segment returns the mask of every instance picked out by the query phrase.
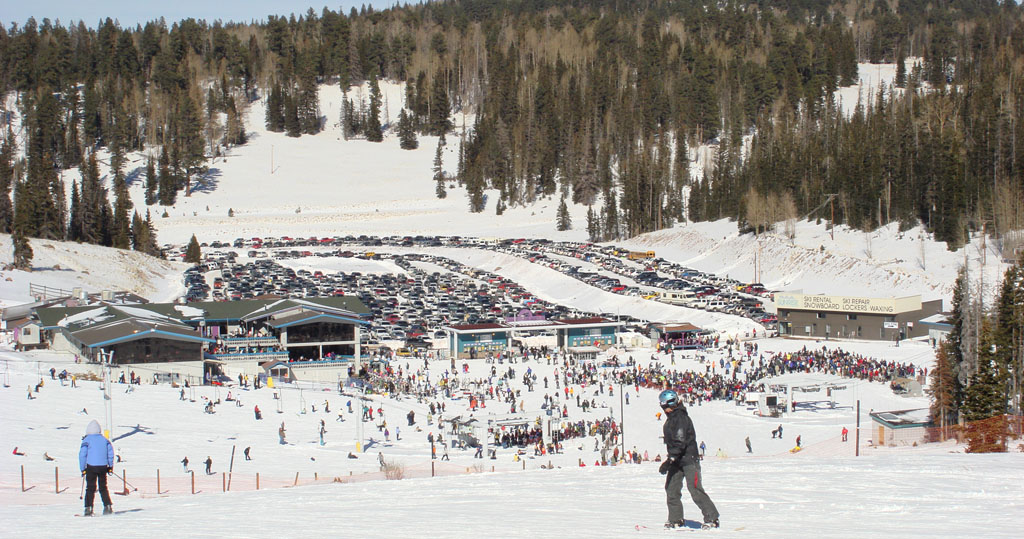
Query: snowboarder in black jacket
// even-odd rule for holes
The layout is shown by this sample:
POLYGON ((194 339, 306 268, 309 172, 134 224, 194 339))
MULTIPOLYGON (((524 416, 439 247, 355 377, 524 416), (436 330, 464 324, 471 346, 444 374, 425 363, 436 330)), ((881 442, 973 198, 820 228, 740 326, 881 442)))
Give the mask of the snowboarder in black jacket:
POLYGON ((684 479, 692 499, 702 512, 704 528, 719 528, 719 513, 710 498, 704 490, 701 478, 699 458, 693 424, 675 391, 666 389, 659 396, 659 401, 667 419, 663 428, 664 441, 667 447, 668 456, 659 468, 660 474, 667 475, 665 486, 669 516, 666 528, 684 527, 683 508, 681 498, 681 490, 684 479))

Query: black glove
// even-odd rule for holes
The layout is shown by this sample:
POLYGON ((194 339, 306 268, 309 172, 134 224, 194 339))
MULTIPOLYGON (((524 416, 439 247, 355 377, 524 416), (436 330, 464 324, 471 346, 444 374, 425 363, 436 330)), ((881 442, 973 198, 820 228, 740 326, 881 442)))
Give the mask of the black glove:
POLYGON ((114 474, 114 470, 113 467, 108 467, 107 469, 107 473, 108 475, 112 475, 114 474))
POLYGON ((85 477, 87 473, 86 470, 82 470, 81 473, 83 477, 85 477))
POLYGON ((663 475, 667 474, 670 469, 675 465, 676 461, 675 457, 670 457, 665 460, 659 467, 659 473, 663 475))

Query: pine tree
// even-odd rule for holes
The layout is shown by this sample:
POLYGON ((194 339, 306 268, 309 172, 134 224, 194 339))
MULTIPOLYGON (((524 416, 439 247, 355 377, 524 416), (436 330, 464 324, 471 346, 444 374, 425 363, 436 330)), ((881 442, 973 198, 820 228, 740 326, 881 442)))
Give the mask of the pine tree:
POLYGON ((14 136, 9 126, 0 149, 0 232, 5 233, 10 233, 13 221, 13 206, 11 200, 11 193, 14 182, 15 171, 13 162, 14 156, 14 136))
POLYGON ((416 135, 414 123, 411 115, 407 113, 403 108, 400 112, 398 122, 398 134, 401 148, 407 150, 412 150, 418 148, 418 141, 416 135))
POLYGON ((447 86, 447 76, 444 68, 439 68, 433 79, 433 83, 431 91, 431 96, 429 104, 429 133, 433 135, 444 137, 447 132, 451 129, 451 123, 450 119, 451 107, 449 100, 447 86))
POLYGON ((894 81, 894 85, 899 88, 905 88, 907 80, 907 75, 905 63, 905 53, 903 47, 899 46, 897 53, 896 72, 894 81))
POLYGON ((984 319, 981 326, 982 339, 980 349, 978 353, 978 366, 977 371, 971 378, 970 385, 966 388, 963 410, 964 418, 968 421, 975 421, 987 419, 1000 414, 1006 413, 1007 403, 1005 389, 1005 380, 1001 375, 993 353, 992 329, 990 320, 984 319))
POLYGON ((159 183, 159 179, 156 173, 155 163, 151 154, 147 159, 146 171, 145 196, 145 202, 146 206, 155 204, 157 201, 157 195, 159 183))
POLYGON ((953 368, 953 372, 957 379, 957 383, 954 387, 954 407, 961 410, 964 405, 964 390, 970 382, 970 378, 974 371, 974 337, 971 333, 971 306, 968 294, 968 282, 966 268, 961 267, 958 271, 953 290, 950 320, 952 326, 948 338, 950 345, 950 358, 953 368))
POLYGON ((992 333, 993 351, 993 359, 998 378, 1004 380, 1005 401, 1016 403, 1014 413, 1019 412, 1020 400, 1022 392, 1021 354, 1024 353, 1024 283, 1024 264, 1020 261, 1006 270, 995 307, 995 319, 992 333))
POLYGON ((618 239, 618 229, 619 223, 616 199, 614 192, 607 194, 604 210, 604 224, 603 237, 606 239, 618 239))
POLYGON ((446 198, 447 195, 445 187, 445 178, 443 170, 442 153, 442 145, 439 140, 435 153, 433 164, 433 180, 436 185, 435 191, 437 198, 442 199, 446 198))
POLYGON ((587 217, 587 232, 589 241, 594 242, 600 241, 601 231, 601 225, 597 213, 594 211, 592 206, 588 206, 587 217))
POLYGON ((132 249, 139 252, 152 256, 159 256, 159 249, 157 248, 155 234, 153 228, 149 210, 147 209, 146 219, 142 219, 137 211, 133 214, 131 227, 132 229, 132 249))
POLYGON ((67 237, 68 241, 73 241, 78 242, 82 241, 83 236, 82 221, 82 208, 80 192, 77 181, 73 181, 71 191, 71 197, 69 217, 69 223, 67 237))
POLYGON ((191 195, 191 182, 193 175, 203 172, 205 162, 204 143, 202 136, 202 125, 194 102, 186 92, 182 92, 177 103, 177 130, 175 134, 175 146, 180 156, 179 164, 184 169, 185 191, 186 198, 191 195))
POLYGON ((943 339, 938 346, 935 365, 929 374, 930 384, 928 391, 932 399, 931 410, 931 417, 942 429, 943 440, 948 436, 947 427, 957 424, 959 413, 959 404, 956 399, 960 392, 958 388, 959 382, 954 373, 955 366, 951 351, 951 345, 947 340, 943 339))
POLYGON ((373 142, 382 142, 383 138, 383 132, 380 120, 380 116, 382 101, 382 97, 376 74, 373 74, 370 78, 370 101, 369 108, 365 122, 365 135, 367 140, 373 142))
POLYGON ((297 99, 293 92, 287 92, 284 96, 284 125, 286 135, 290 137, 299 137, 302 133, 302 127, 299 116, 297 99))
POLYGON ((268 97, 266 107, 266 120, 265 122, 267 130, 273 132, 283 132, 285 127, 284 100, 281 85, 277 82, 275 82, 268 97))
POLYGON ((65 204, 63 184, 59 177, 54 159, 54 130, 58 122, 55 102, 51 92, 43 91, 34 106, 30 97, 25 108, 30 111, 26 128, 28 139, 26 151, 27 171, 15 198, 15 211, 13 227, 26 236, 48 239, 64 239, 66 220, 60 210, 65 204))
POLYGON ((161 258, 163 257, 157 241, 157 237, 155 229, 149 209, 147 209, 143 228, 145 231, 145 241, 142 242, 142 251, 152 256, 161 258))
POLYGON ((175 204, 177 191, 176 186, 177 182, 170 168, 170 164, 166 145, 161 148, 158 166, 158 199, 160 204, 166 206, 172 206, 175 204))
POLYGON ((133 214, 131 221, 131 248, 136 251, 141 251, 141 245, 143 245, 146 240, 144 229, 144 224, 141 219, 137 210, 133 214))
POLYGON ((26 271, 31 271, 31 262, 34 256, 29 240, 20 230, 15 230, 12 235, 13 257, 13 265, 15 269, 26 271))
POLYGON ((237 107, 236 100, 234 97, 228 97, 226 127, 224 137, 224 144, 228 146, 235 146, 247 144, 247 135, 245 130, 245 126, 237 107))
POLYGON ((348 140, 361 132, 362 120, 356 112, 355 106, 351 99, 343 99, 342 112, 342 127, 344 140, 348 140))
POLYGON ((114 201, 112 231, 113 246, 120 249, 129 249, 131 244, 131 222, 129 216, 129 212, 132 206, 128 191, 127 184, 121 166, 123 158, 118 145, 111 157, 113 180, 114 201))
POLYGON ((104 238, 109 236, 109 224, 104 220, 108 206, 107 190, 101 184, 97 161, 96 152, 92 152, 86 159, 82 172, 81 196, 79 202, 79 236, 76 240, 92 244, 106 245, 104 238))
POLYGON ((199 243, 195 235, 193 234, 186 248, 184 262, 194 264, 199 264, 202 260, 202 255, 199 243))
POLYGON ((301 132, 305 134, 315 134, 319 132, 321 127, 319 109, 318 86, 316 76, 315 58, 313 52, 308 50, 300 55, 297 63, 298 85, 296 100, 297 111, 301 132))
POLYGON ((467 182, 466 186, 469 205, 469 210, 473 213, 480 213, 486 208, 486 196, 484 192, 484 187, 482 179, 475 179, 475 180, 467 182))
POLYGON ((556 221, 556 229, 559 231, 566 231, 571 229, 571 219, 565 199, 563 198, 560 202, 557 212, 556 221))

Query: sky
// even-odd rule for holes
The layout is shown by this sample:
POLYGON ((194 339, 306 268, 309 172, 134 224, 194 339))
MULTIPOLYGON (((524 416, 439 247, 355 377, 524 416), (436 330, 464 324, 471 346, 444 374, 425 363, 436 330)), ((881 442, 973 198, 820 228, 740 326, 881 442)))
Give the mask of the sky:
POLYGON ((376 0, 333 0, 329 2, 322 0, 227 0, 223 1, 193 0, 176 0, 172 2, 159 2, 132 0, 100 0, 85 2, 78 0, 38 0, 29 2, 4 2, 0 9, 0 20, 6 28, 14 21, 20 26, 31 16, 40 22, 45 18, 59 20, 66 27, 70 21, 84 20, 87 26, 95 27, 99 21, 109 17, 117 19, 123 27, 164 17, 168 24, 189 17, 211 21, 216 19, 247 22, 253 19, 265 19, 267 15, 274 14, 278 15, 303 14, 311 7, 319 14, 325 5, 334 10, 342 9, 347 14, 353 6, 358 9, 364 5, 372 5, 378 8, 394 5, 395 2, 376 0))

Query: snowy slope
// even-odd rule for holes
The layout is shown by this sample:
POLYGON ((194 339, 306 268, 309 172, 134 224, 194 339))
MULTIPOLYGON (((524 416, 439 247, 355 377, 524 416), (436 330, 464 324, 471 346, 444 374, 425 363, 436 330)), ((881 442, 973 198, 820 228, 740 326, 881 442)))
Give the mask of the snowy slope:
MULTIPOLYGON (((473 460, 471 452, 451 451, 451 462, 436 463, 439 477, 431 480, 426 403, 376 397, 392 428, 391 443, 368 423, 364 437, 376 441, 356 460, 357 417, 335 420, 349 398, 337 395, 335 378, 284 388, 280 402, 267 390, 240 392, 244 407, 221 404, 214 415, 202 413, 204 398, 225 399, 227 389, 194 388, 182 402, 178 391, 166 386, 115 387, 113 435, 122 461, 117 467, 140 490, 114 501, 123 516, 88 521, 89 532, 136 536, 171 532, 183 536, 273 536, 618 537, 636 533, 635 524, 658 526, 665 516, 661 479, 653 464, 594 468, 593 438, 565 444, 565 454, 514 461, 510 450, 501 450, 497 460, 473 460), (405 467, 407 480, 385 481, 376 465, 377 453, 405 467), (232 448, 236 448, 232 493, 219 493, 232 448), (193 497, 179 461, 188 455, 201 493, 193 497), (325 484, 289 489, 297 474, 302 485, 315 475, 325 484), (286 422, 289 445, 277 444, 277 427, 286 422), (404 423, 409 410, 416 410, 420 432, 404 423), (204 476, 201 461, 211 456, 215 475, 204 476), (326 446, 318 445, 319 420, 326 423, 326 446), (256 403, 265 412, 263 422, 252 419, 256 403), (244 447, 253 447, 253 462, 241 458, 244 447), (155 493, 158 468, 165 497, 155 493), (260 473, 262 490, 255 493, 255 473, 260 473), (560 469, 540 470, 549 461, 560 469)), ((780 421, 755 417, 747 407, 718 401, 691 409, 698 436, 707 443, 706 487, 719 508, 727 535, 861 537, 885 532, 908 536, 1015 536, 1023 514, 1018 485, 1024 466, 1019 454, 967 456, 959 446, 943 444, 916 448, 862 448, 862 457, 852 458, 853 442, 838 441, 841 428, 855 429, 854 401, 861 400, 862 443, 870 438, 868 411, 927 407, 927 398, 898 398, 882 383, 852 382, 836 395, 837 409, 801 410, 781 420, 787 437, 774 441, 769 433, 780 421), (788 452, 799 433, 807 449, 795 455, 788 452), (755 454, 745 456, 744 437, 750 436, 755 454), (726 458, 711 457, 720 447, 726 458)), ((180 197, 176 207, 154 209, 159 241, 183 244, 193 233, 203 242, 241 237, 420 234, 584 240, 585 208, 570 206, 576 230, 554 232, 556 201, 545 200, 495 216, 492 200, 483 214, 468 214, 464 191, 453 188, 444 200, 435 199, 430 169, 437 138, 421 137, 419 151, 403 152, 392 134, 382 144, 342 140, 336 122, 342 93, 335 87, 323 87, 320 107, 328 123, 324 133, 295 139, 264 131, 261 101, 250 109, 251 142, 211 164, 211 174, 190 197, 180 197)), ((978 240, 954 254, 915 230, 901 235, 892 229, 869 235, 838 227, 833 241, 825 226, 800 222, 795 238, 740 236, 732 222, 686 224, 624 242, 696 268, 744 280, 760 279, 768 288, 854 295, 921 295, 948 298, 957 265, 966 259, 975 271, 985 259, 986 283, 993 283, 1000 268, 978 240), (754 252, 762 271, 754 273, 754 252)), ((81 381, 75 390, 48 379, 48 368, 77 370, 70 357, 47 352, 15 353, 0 344, 0 400, 5 446, 0 453, 0 514, 6 534, 51 536, 84 526, 70 514, 79 510, 76 450, 89 418, 102 418, 103 399, 96 382, 81 381), (24 398, 41 377, 47 379, 36 400, 24 398), (54 466, 60 469, 62 494, 53 494, 54 466), (21 466, 32 489, 20 492, 21 466)), ((160 302, 179 296, 184 266, 94 246, 32 240, 34 272, 0 272, 0 300, 6 305, 29 301, 28 283, 89 290, 126 289, 160 302)), ((525 260, 488 251, 446 248, 428 251, 515 279, 537 296, 583 309, 660 320, 682 320, 741 334, 751 328, 745 320, 605 293, 525 260)), ((654 390, 629 390, 631 403, 580 387, 600 408, 585 416, 569 402, 570 418, 625 417, 625 444, 651 456, 663 452, 654 390)), ((919 343, 830 343, 873 357, 931 366, 934 351, 919 343)), ((398 272, 390 262, 308 257, 287 264, 330 271, 398 272)), ((786 352, 821 343, 761 339, 761 352, 786 352)), ((401 105, 401 86, 384 84, 391 121, 401 105)), ((544 388, 522 393, 529 414, 539 415, 544 388)), ((708 366, 691 354, 678 359, 678 367, 703 371, 708 366)), ((512 367, 552 377, 553 367, 532 362, 512 367)), ((631 355, 645 365, 651 350, 613 350, 621 358, 631 355)), ((457 146, 450 135, 444 167, 453 171, 457 146)), ((0 264, 10 262, 10 239, 0 235, 0 264)), ((447 401, 446 418, 465 411, 465 401, 447 401)), ((435 381, 449 365, 433 362, 428 372, 435 381)), ((471 365, 472 378, 486 377, 486 364, 471 365)), ((142 207, 142 185, 130 187, 137 207, 142 207)), ((687 518, 700 517, 684 494, 687 518)), ((801 382, 830 380, 822 376, 796 375, 801 382)), ((476 417, 507 408, 492 403, 476 417)), ((144 157, 136 154, 132 167, 144 167, 144 157)), ((136 373, 150 377, 144 365, 136 373)))
MULTIPOLYGON (((157 302, 173 300, 184 292, 182 273, 188 265, 152 258, 133 251, 125 251, 86 244, 33 239, 29 241, 33 249, 32 272, 9 269, 0 270, 0 307, 30 302, 34 299, 29 293, 29 284, 51 287, 69 292, 78 286, 88 293, 96 293, 104 290, 119 291, 129 291, 157 302)), ((12 260, 12 249, 9 235, 0 234, 0 266, 8 266, 12 260)))
MULTIPOLYGON (((635 532, 634 525, 658 526, 665 513, 661 480, 654 463, 595 468, 594 438, 566 441, 564 454, 533 458, 531 450, 517 463, 511 450, 499 449, 497 461, 473 459, 471 451, 451 450, 451 462, 435 462, 439 478, 430 479, 428 432, 438 432, 426 422, 426 404, 375 397, 372 405, 383 407, 392 434, 390 443, 368 422, 364 435, 377 441, 355 460, 346 456, 356 449, 358 415, 349 414, 331 379, 319 384, 283 387, 280 415, 271 389, 233 392, 245 405, 221 404, 214 415, 202 413, 204 398, 224 399, 228 390, 202 387, 187 391, 185 401, 169 386, 113 386, 114 444, 123 461, 115 467, 138 490, 113 499, 118 510, 130 511, 114 519, 89 521, 90 528, 135 536, 166 529, 167 522, 192 522, 180 531, 181 535, 294 536, 336 536, 338 525, 349 535, 555 537, 618 537, 635 532), (386 481, 377 470, 377 452, 406 469, 405 481, 386 481), (194 496, 179 461, 188 455, 201 493, 194 496), (233 446, 236 450, 231 493, 221 493, 233 446), (285 421, 289 445, 277 444, 277 427, 285 421), (308 485, 315 473, 322 485, 288 489, 298 473, 298 483, 308 485), (417 412, 419 431, 405 424, 408 410, 417 412), (326 423, 326 446, 318 445, 319 420, 326 423), (202 474, 205 457, 212 457, 214 476, 202 474), (273 517, 253 514, 253 507, 273 507, 273 517), (266 418, 254 421, 251 407, 258 404, 266 418), (160 469, 162 496, 156 496, 156 471, 160 469), (252 447, 253 461, 241 458, 244 447, 252 447), (548 461, 560 469, 540 470, 548 461), (262 490, 254 492, 258 472, 262 490)), ((1017 455, 964 456, 956 446, 940 444, 921 448, 872 448, 865 445, 870 436, 868 410, 924 407, 927 399, 895 397, 884 384, 858 381, 836 394, 836 409, 802 410, 779 420, 757 418, 745 407, 719 401, 690 409, 698 437, 709 445, 704 465, 705 485, 722 514, 725 532, 777 537, 808 535, 863 536, 879 529, 899 530, 902 535, 960 536, 977 532, 980 521, 987 536, 1012 535, 1023 513, 1015 480, 1024 470, 1024 461, 1017 455), (838 439, 842 427, 855 428, 854 401, 862 401, 862 457, 854 458, 854 434, 846 444, 838 439), (783 440, 772 439, 769 432, 781 422, 787 434, 783 440), (787 452, 799 434, 806 449, 797 455, 787 452), (954 512, 967 518, 950 518, 950 492, 957 492, 954 512), (750 436, 755 453, 746 455, 742 439, 750 436)), ((0 515, 7 531, 52 530, 83 525, 70 515, 79 510, 76 454, 80 437, 90 418, 103 419, 103 399, 98 382, 80 381, 75 389, 48 379, 49 366, 76 371, 76 366, 60 355, 44 352, 25 354, 0 353, 9 387, 0 390, 5 440, 26 456, 0 453, 0 515), (46 383, 34 400, 25 400, 25 389, 43 377, 46 383), (63 494, 54 494, 54 467, 59 467, 63 494), (19 491, 22 465, 31 491, 19 491)), ((597 394, 598 410, 585 415, 569 401, 570 419, 597 418, 625 409, 625 446, 654 455, 663 452, 654 389, 628 389, 630 405, 621 405, 619 395, 597 394)), ((913 362, 931 356, 929 347, 913 344, 895 349, 883 343, 843 344, 856 352, 913 362)), ((528 415, 541 415, 543 389, 523 393, 528 415)), ((805 342, 761 340, 762 351, 796 350, 805 342)), ((521 372, 530 366, 542 377, 552 375, 553 366, 531 362, 511 366, 521 372)), ((445 418, 466 412, 466 401, 448 400, 445 418)), ((475 417, 506 410, 490 401, 475 417)), ((434 380, 449 365, 433 361, 429 372, 434 380)), ((473 363, 470 376, 482 377, 489 365, 473 363)), ((700 520, 699 513, 684 496, 687 517, 700 520)), ((699 368, 693 356, 680 360, 679 367, 699 368)), ((122 483, 115 479, 110 490, 120 490, 122 483)), ((594 388, 572 387, 589 395, 594 388)), ((136 372, 148 379, 144 365, 136 372)))

